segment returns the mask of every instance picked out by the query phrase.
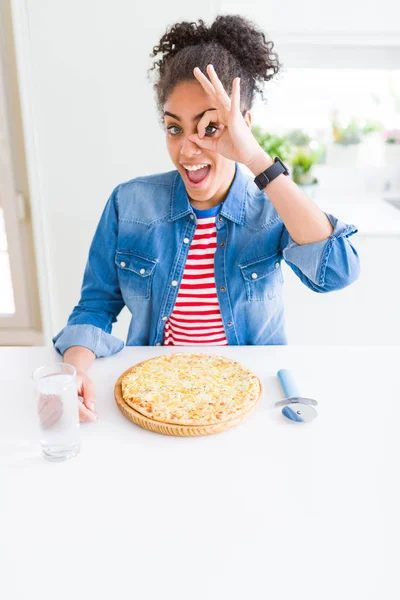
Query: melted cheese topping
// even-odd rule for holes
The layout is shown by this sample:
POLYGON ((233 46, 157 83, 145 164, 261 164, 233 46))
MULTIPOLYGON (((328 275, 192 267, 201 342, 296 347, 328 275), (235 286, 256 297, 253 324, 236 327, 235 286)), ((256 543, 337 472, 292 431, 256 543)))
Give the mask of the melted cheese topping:
POLYGON ((257 400, 261 392, 261 386, 258 377, 239 363, 228 358, 200 353, 174 353, 153 358, 133 366, 123 378, 121 384, 123 398, 130 406, 150 418, 167 423, 175 423, 191 425, 198 425, 216 423, 228 420, 250 408, 257 400))

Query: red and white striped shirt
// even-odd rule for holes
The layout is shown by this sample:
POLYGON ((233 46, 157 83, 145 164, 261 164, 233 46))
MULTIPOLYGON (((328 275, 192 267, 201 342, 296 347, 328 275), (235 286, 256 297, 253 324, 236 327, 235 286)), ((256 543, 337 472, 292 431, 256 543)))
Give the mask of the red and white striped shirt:
MULTIPOLYGON (((228 345, 225 333, 216 291, 214 272, 214 256, 216 249, 216 215, 209 217, 198 217, 196 231, 190 247, 181 283, 171 317, 166 321, 164 345, 228 345)), ((206 211, 196 211, 197 215, 206 211)))

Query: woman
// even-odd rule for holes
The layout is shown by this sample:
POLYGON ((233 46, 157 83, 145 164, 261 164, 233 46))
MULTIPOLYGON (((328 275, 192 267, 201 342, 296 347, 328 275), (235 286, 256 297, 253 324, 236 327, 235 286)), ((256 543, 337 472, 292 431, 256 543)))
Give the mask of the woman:
POLYGON ((243 345, 287 344, 283 317, 281 261, 283 257, 306 287, 321 293, 342 289, 355 281, 359 274, 358 254, 348 239, 357 229, 320 210, 287 175, 284 167, 259 146, 251 131, 251 108, 255 92, 262 92, 262 84, 278 73, 281 66, 270 42, 251 22, 239 16, 219 16, 211 26, 185 22, 176 24, 167 31, 151 56, 163 55, 153 65, 157 75, 155 87, 158 106, 166 134, 167 149, 175 167, 173 171, 133 179, 116 186, 106 204, 91 245, 83 281, 81 299, 70 315, 67 324, 53 339, 54 347, 78 370, 81 421, 96 420, 93 385, 86 372, 95 359, 119 352, 125 344, 111 334, 112 324, 125 304, 132 314, 126 345, 182 345, 186 344, 243 345), (245 165, 254 175, 244 174, 238 163, 245 165), (268 178, 258 177, 267 170, 268 178))

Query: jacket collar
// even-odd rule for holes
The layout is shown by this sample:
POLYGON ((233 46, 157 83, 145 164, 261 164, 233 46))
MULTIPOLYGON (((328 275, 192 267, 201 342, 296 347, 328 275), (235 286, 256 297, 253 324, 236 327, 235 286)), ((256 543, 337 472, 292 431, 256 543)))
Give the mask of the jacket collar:
MULTIPOLYGON (((221 209, 220 214, 240 225, 244 223, 246 199, 248 191, 249 180, 244 174, 236 161, 235 164, 235 175, 221 209)), ((182 177, 177 170, 171 190, 170 209, 170 216, 169 220, 172 221, 185 216, 193 212, 182 177)))

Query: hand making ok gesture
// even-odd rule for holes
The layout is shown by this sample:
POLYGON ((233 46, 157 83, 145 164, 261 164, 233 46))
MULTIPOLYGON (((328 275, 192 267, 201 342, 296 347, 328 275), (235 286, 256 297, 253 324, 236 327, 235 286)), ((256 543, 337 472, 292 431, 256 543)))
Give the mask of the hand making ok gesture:
POLYGON ((205 91, 210 97, 215 109, 206 111, 197 126, 198 134, 193 134, 187 137, 201 148, 217 152, 229 159, 249 166, 257 155, 264 152, 253 135, 240 110, 240 78, 236 77, 233 81, 231 98, 226 92, 212 65, 208 64, 207 71, 211 81, 209 81, 199 68, 195 67, 193 73, 205 91), (211 124, 218 128, 213 135, 205 137, 205 130, 211 124))

